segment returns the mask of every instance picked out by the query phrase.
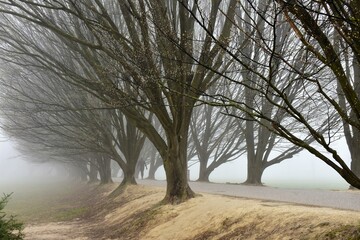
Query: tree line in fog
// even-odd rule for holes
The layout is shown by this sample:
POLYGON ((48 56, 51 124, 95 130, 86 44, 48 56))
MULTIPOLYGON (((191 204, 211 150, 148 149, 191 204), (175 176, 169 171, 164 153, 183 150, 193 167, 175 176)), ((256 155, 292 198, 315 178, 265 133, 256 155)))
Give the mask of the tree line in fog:
POLYGON ((123 1, 87 0, 28 1, 22 0, 1 0, 0 4, 1 114, 1 126, 8 135, 17 141, 19 150, 35 162, 56 161, 72 166, 78 176, 95 181, 99 175, 102 183, 112 182, 111 171, 120 168, 124 174, 119 189, 129 184, 136 184, 135 176, 139 160, 149 164, 149 178, 154 178, 156 170, 163 164, 167 182, 167 191, 163 202, 178 203, 193 197, 194 193, 189 186, 187 172, 189 166, 199 164, 198 181, 209 181, 209 175, 221 165, 244 156, 247 162, 247 184, 260 184, 265 169, 292 157, 304 149, 335 171, 353 187, 360 188, 360 85, 360 6, 354 1, 215 0, 211 1, 183 0, 129 0, 123 1), (334 148, 334 141, 345 137, 351 156, 351 164, 347 165, 346 160, 334 148))

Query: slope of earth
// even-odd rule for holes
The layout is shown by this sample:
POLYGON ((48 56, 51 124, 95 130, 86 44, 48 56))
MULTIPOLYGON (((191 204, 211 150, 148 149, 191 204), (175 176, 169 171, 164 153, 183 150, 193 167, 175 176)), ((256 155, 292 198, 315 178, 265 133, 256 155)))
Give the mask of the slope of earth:
MULTIPOLYGON (((9 203, 10 210, 26 222, 25 234, 27 239, 46 240, 76 239, 80 240, 105 239, 186 239, 190 240, 215 239, 353 239, 360 239, 360 212, 339 210, 327 208, 312 207, 276 202, 246 199, 207 194, 203 194, 180 205, 159 205, 165 193, 161 188, 140 185, 128 187, 119 196, 112 198, 108 196, 111 191, 116 188, 115 184, 103 186, 88 185, 81 187, 77 186, 75 191, 67 191, 65 195, 54 197, 43 197, 41 207, 30 213, 13 206, 21 206, 15 198, 12 207, 9 203)), ((28 198, 27 205, 33 207, 37 204, 31 204, 32 199, 28 198)))

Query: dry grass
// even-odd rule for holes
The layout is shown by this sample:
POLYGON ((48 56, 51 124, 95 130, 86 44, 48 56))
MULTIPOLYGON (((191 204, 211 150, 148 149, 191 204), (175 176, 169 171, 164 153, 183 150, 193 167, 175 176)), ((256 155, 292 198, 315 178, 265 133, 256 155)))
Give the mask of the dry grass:
POLYGON ((69 194, 59 199, 55 200, 51 197, 52 204, 46 204, 46 211, 58 217, 49 217, 46 221, 28 222, 25 231, 28 239, 76 239, 80 240, 87 239, 144 239, 148 240, 175 239, 201 240, 206 239, 342 239, 360 239, 360 212, 354 212, 325 208, 311 207, 274 202, 234 198, 216 195, 204 194, 179 205, 159 205, 165 193, 161 188, 137 186, 128 187, 119 197, 109 199, 108 195, 117 185, 100 186, 93 186, 77 189, 75 194, 69 194))

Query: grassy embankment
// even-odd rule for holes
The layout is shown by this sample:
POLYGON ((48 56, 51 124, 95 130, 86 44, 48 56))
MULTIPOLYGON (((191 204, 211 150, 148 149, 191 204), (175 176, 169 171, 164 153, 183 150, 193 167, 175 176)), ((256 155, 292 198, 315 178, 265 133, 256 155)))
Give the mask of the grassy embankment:
POLYGON ((99 186, 94 185, 64 184, 59 186, 52 183, 29 186, 0 188, 0 191, 14 192, 13 197, 6 209, 8 213, 17 215, 19 220, 25 221, 27 239, 129 239, 230 239, 360 239, 360 212, 345 211, 326 208, 309 207, 283 203, 235 198, 205 194, 180 205, 172 206, 158 205, 164 194, 164 189, 152 187, 137 186, 129 188, 120 196, 112 200, 107 196, 117 185, 99 186))

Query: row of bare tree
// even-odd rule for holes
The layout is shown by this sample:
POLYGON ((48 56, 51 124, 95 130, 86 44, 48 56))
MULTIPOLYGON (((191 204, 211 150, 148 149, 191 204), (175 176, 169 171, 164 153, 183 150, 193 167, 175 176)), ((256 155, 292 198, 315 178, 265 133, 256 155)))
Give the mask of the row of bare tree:
POLYGON ((188 184, 187 171, 189 162, 195 160, 200 162, 199 180, 208 181, 210 173, 220 165, 246 154, 248 166, 247 184, 261 184, 263 169, 292 157, 304 148, 339 173, 352 187, 360 188, 360 156, 359 152, 360 128, 360 78, 360 5, 358 0, 317 1, 247 0, 218 0, 208 1, 186 0, 133 0, 117 1, 95 0, 0 0, 0 57, 2 61, 1 83, 2 89, 1 105, 3 129, 19 141, 22 151, 30 153, 34 159, 49 159, 70 162, 89 174, 93 180, 99 171, 103 183, 111 181, 110 161, 114 160, 124 172, 124 179, 121 186, 135 182, 134 176, 137 162, 140 157, 151 162, 150 175, 154 176, 155 170, 162 163, 166 172, 167 190, 164 202, 177 203, 195 196, 188 184), (345 135, 351 155, 351 167, 334 149, 333 142, 345 135))

